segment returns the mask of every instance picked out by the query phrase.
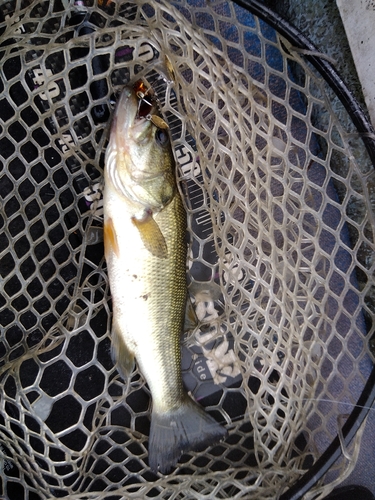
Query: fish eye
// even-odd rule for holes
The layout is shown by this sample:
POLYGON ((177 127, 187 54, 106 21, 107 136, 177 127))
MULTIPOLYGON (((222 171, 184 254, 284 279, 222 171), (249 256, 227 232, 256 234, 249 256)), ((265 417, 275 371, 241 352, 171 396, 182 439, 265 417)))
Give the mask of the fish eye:
POLYGON ((169 136, 166 130, 158 128, 155 133, 155 139, 157 143, 161 146, 164 146, 169 143, 169 136))

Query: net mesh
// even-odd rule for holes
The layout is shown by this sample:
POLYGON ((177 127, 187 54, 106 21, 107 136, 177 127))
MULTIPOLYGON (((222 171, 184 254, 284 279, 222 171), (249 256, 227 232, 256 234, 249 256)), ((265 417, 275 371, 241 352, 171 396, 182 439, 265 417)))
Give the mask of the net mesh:
MULTIPOLYGON (((268 25, 230 2, 177 1, 87 2, 13 0, 1 4, 0 131, 0 271, 2 279, 0 298, 0 371, 3 390, 0 397, 1 483, 6 498, 38 500, 62 497, 85 499, 156 498, 275 498, 303 474, 338 433, 364 385, 372 365, 367 339, 373 334, 374 290, 374 174, 372 165, 348 117, 323 81, 297 52, 268 25), (201 325, 182 339, 182 369, 187 390, 230 430, 227 440, 202 452, 184 454, 175 471, 166 477, 149 470, 147 451, 150 416, 150 393, 137 369, 130 380, 122 381, 110 358, 111 301, 102 244, 102 174, 111 113, 119 90, 135 78, 144 77, 154 88, 172 136, 189 222, 190 243, 188 265, 189 290, 201 325)), ((306 498, 322 498, 353 469, 360 444, 360 430, 350 448, 306 498)))

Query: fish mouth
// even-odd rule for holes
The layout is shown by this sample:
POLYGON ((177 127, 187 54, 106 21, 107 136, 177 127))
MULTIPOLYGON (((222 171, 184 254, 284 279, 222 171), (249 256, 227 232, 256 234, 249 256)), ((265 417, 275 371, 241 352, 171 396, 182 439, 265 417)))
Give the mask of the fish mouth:
POLYGON ((138 107, 137 118, 148 118, 152 115, 156 108, 155 103, 155 98, 151 87, 147 87, 143 80, 137 80, 133 86, 133 88, 139 101, 138 102, 138 107))
POLYGON ((147 88, 142 80, 138 80, 132 87, 128 87, 124 89, 117 105, 117 110, 114 122, 114 126, 123 136, 127 136, 136 141, 140 139, 144 131, 146 125, 150 123, 150 118, 157 110, 154 96, 150 88, 147 88))

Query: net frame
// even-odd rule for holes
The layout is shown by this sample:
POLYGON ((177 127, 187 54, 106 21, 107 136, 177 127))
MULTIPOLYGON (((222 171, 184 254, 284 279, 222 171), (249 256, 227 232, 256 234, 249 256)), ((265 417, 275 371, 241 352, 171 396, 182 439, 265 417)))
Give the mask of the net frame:
MULTIPOLYGON (((2 401, 2 413, 9 419, 0 426, 4 437, 3 453, 6 458, 5 461, 10 466, 5 475, 5 466, 3 471, 3 478, 9 483, 21 484, 21 475, 24 483, 26 478, 35 477, 35 470, 46 470, 46 461, 43 463, 43 442, 48 444, 49 449, 57 448, 57 443, 61 446, 62 438, 70 433, 66 431, 75 427, 82 432, 90 417, 96 422, 97 435, 91 430, 91 434, 103 445, 104 442, 110 443, 110 448, 113 451, 119 447, 114 436, 121 435, 120 408, 127 408, 131 416, 129 425, 134 439, 140 447, 134 455, 143 461, 147 457, 145 443, 147 442, 147 434, 139 430, 137 421, 146 419, 149 411, 147 393, 137 372, 125 390, 108 357, 108 330, 110 317, 108 287, 103 278, 105 276, 104 260, 93 256, 92 248, 100 236, 100 187, 95 166, 93 166, 93 145, 90 143, 95 131, 99 139, 96 144, 99 150, 104 151, 106 137, 99 131, 104 129, 102 124, 95 123, 101 116, 105 122, 108 118, 104 103, 108 101, 109 91, 103 98, 99 91, 99 86, 90 88, 89 81, 101 81, 98 75, 102 68, 103 60, 112 42, 103 34, 103 39, 95 46, 100 37, 89 36, 99 28, 91 18, 80 38, 56 41, 61 34, 56 32, 57 21, 52 16, 52 6, 45 9, 45 3, 33 2, 31 5, 35 7, 34 14, 26 11, 30 6, 18 12, 26 17, 6 24, 8 30, 3 35, 5 40, 11 40, 11 35, 16 37, 17 46, 22 47, 22 43, 18 45, 20 31, 28 19, 32 25, 36 18, 49 36, 53 35, 57 44, 50 47, 50 41, 46 40, 49 53, 43 54, 43 36, 35 44, 40 48, 27 51, 24 61, 27 68, 33 71, 33 83, 39 87, 32 90, 32 97, 18 104, 19 107, 14 115, 9 111, 10 117, 3 110, 2 119, 6 118, 5 130, 13 137, 15 122, 27 123, 26 114, 28 107, 37 114, 50 118, 60 127, 53 129, 53 125, 45 120, 41 127, 35 127, 35 123, 28 122, 32 131, 25 135, 34 145, 37 144, 37 150, 42 151, 45 163, 52 171, 40 179, 36 173, 31 184, 34 184, 34 189, 27 181, 27 174, 21 172, 21 175, 17 178, 22 167, 13 160, 30 155, 31 169, 37 165, 37 158, 24 148, 26 140, 15 146, 15 151, 6 158, 7 166, 15 175, 10 189, 3 183, 3 188, 8 192, 1 192, 6 201, 4 205, 10 217, 6 231, 10 241, 12 237, 15 241, 15 249, 12 254, 19 259, 21 265, 30 257, 31 252, 24 237, 29 229, 22 228, 19 230, 19 208, 11 208, 12 190, 16 184, 19 198, 27 200, 26 217, 32 216, 33 226, 32 238, 35 236, 35 245, 39 250, 41 267, 49 262, 49 250, 46 255, 43 254, 44 232, 35 227, 35 204, 32 205, 36 185, 43 183, 45 178, 53 181, 58 190, 51 195, 59 195, 61 214, 54 214, 55 200, 51 199, 50 187, 45 184, 40 188, 38 187, 38 195, 45 206, 44 213, 50 210, 49 217, 54 218, 47 237, 61 243, 58 235, 61 225, 68 230, 69 238, 63 239, 62 248, 69 241, 69 250, 72 257, 68 257, 68 251, 61 249, 58 253, 55 247, 52 260, 55 264, 55 269, 60 269, 59 273, 68 284, 68 299, 65 297, 66 292, 56 291, 57 296, 52 303, 62 317, 51 319, 50 308, 39 302, 43 293, 50 298, 51 290, 57 287, 54 274, 49 275, 44 267, 43 273, 46 273, 46 284, 42 287, 42 292, 33 291, 38 299, 31 301, 41 316, 37 326, 45 334, 37 333, 28 322, 31 321, 25 316, 25 305, 12 302, 23 295, 17 290, 17 284, 13 283, 7 287, 8 301, 5 311, 16 310, 17 319, 30 332, 27 339, 19 340, 20 335, 16 328, 9 333, 10 329, 15 326, 12 321, 5 326, 11 325, 5 335, 7 340, 4 365, 2 367, 5 395, 2 401), (56 80, 53 73, 46 63, 54 59, 50 56, 61 52, 60 47, 64 42, 67 48, 76 50, 77 59, 70 61, 60 73, 71 71, 70 86, 78 74, 72 70, 83 66, 84 53, 88 46, 90 52, 96 49, 97 71, 94 63, 88 68, 89 77, 85 83, 77 87, 68 89, 73 94, 68 107, 60 106, 59 99, 56 99, 63 92, 66 79, 56 80), (64 405, 68 404, 74 405, 78 393, 82 417, 82 421, 77 425, 72 425, 59 431, 57 427, 51 435, 51 427, 41 426, 42 430, 38 432, 35 420, 35 414, 42 420, 48 420, 48 412, 56 406, 60 411, 66 406, 59 406, 55 403, 74 394, 68 401, 65 399, 64 405), (86 388, 88 380, 95 380, 97 384, 108 384, 108 393, 105 391, 95 397, 101 399, 93 410, 89 403, 91 401, 82 389, 82 386, 86 388), (56 148, 50 148, 49 142, 43 143, 43 134, 39 128, 47 135, 52 135, 56 143, 60 144, 61 151, 69 170, 65 171, 59 168, 59 163, 54 164, 53 154, 56 155, 56 148), (87 104, 81 105, 76 95, 90 92, 92 97, 95 92, 99 93, 98 104, 89 105, 91 116, 96 118, 85 120, 85 114, 87 114, 87 104), (76 209, 72 209, 74 200, 68 203, 62 195, 66 191, 66 177, 68 178, 68 185, 76 192, 82 221, 79 223, 76 209), (53 380, 58 372, 62 386, 60 388, 62 391, 54 394, 46 381, 51 377, 53 380), (88 326, 91 328, 98 307, 105 313, 98 323, 101 324, 87 335, 88 326), (83 245, 86 246, 86 253, 82 251, 82 243, 75 241, 75 232, 84 234, 83 245), (35 371, 35 363, 41 368, 32 384, 28 378, 33 370, 35 371), (21 466, 20 477, 13 478, 13 481, 8 478, 12 477, 12 469, 21 466), (128 401, 132 400, 133 403, 137 394, 138 411, 135 413, 128 401), (88 353, 100 359, 98 367, 88 358, 88 353), (22 446, 22 433, 30 447, 29 450, 22 446), (109 420, 109 415, 117 409, 119 414, 109 420), (13 444, 9 441, 11 435, 18 436, 13 444), (42 65, 38 69, 37 63, 42 60, 48 67, 42 65), (94 411, 95 418, 89 416, 89 411, 94 411), (31 388, 38 388, 36 397, 31 388), (86 130, 86 137, 78 134, 86 130), (63 266, 64 272, 61 271, 61 263, 68 263, 63 266), (86 169, 81 170, 82 160, 86 169), (91 203, 90 210, 87 210, 87 203, 91 203), (77 280, 77 268, 81 273, 77 280), (28 383, 26 392, 23 383, 28 383), (30 457, 30 450, 32 449, 34 456, 30 457), (72 130, 70 122, 76 125, 72 130), (83 414, 87 415, 85 424, 83 414), (86 349, 81 348, 84 342, 86 349), (29 54, 31 57, 29 60, 27 57, 29 54)), ((285 485, 285 467, 268 471, 269 462, 266 460, 261 468, 258 461, 258 470, 253 465, 254 473, 249 473, 249 467, 237 466, 233 471, 229 468, 229 474, 226 480, 223 479, 223 472, 212 471, 208 476, 200 477, 199 473, 192 473, 190 477, 188 471, 193 461, 191 456, 185 471, 169 478, 160 478, 140 486, 122 485, 116 492, 99 493, 99 490, 88 494, 77 479, 74 481, 77 471, 87 469, 86 480, 91 477, 91 487, 95 481, 93 475, 92 457, 84 454, 82 461, 77 457, 79 454, 65 445, 65 461, 56 459, 53 467, 60 467, 60 486, 72 480, 74 487, 80 489, 81 493, 70 495, 71 498, 106 498, 117 495, 126 495, 124 498, 138 498, 142 494, 145 498, 160 495, 159 498, 204 498, 213 494, 216 498, 245 498, 251 494, 254 499, 256 494, 259 498, 275 498, 285 485), (56 465, 58 462, 74 464, 72 470, 62 470, 61 467, 68 467, 67 465, 56 465), (267 478, 274 478, 267 483, 267 478)), ((194 18, 194 16, 183 2, 176 2, 176 9, 172 12, 179 23, 180 29, 164 32, 158 26, 161 20, 170 22, 171 11, 167 12, 167 7, 163 3, 154 3, 156 15, 149 11, 152 2, 142 3, 143 18, 140 17, 139 11, 135 12, 131 10, 131 2, 126 5, 124 10, 129 7, 125 19, 134 21, 134 38, 147 27, 153 29, 149 35, 154 42, 145 52, 139 51, 138 56, 150 55, 154 52, 152 45, 166 50, 168 36, 172 37, 184 32, 187 40, 194 41, 191 46, 201 47, 201 52, 197 52, 204 60, 198 67, 201 76, 201 106, 206 106, 200 117, 202 123, 204 123, 204 133, 196 138, 198 152, 209 149, 206 144, 210 144, 215 152, 215 141, 219 140, 221 150, 229 150, 229 159, 232 150, 228 148, 228 141, 237 142, 234 135, 229 139, 223 133, 215 135, 212 131, 216 132, 214 118, 207 103, 218 102, 218 96, 224 96, 223 102, 228 107, 229 122, 225 115, 225 121, 234 125, 236 121, 233 117, 240 120, 244 101, 237 101, 224 86, 229 86, 232 75, 243 77, 231 59, 226 65, 216 43, 207 47, 207 34, 204 27, 198 26, 199 18, 195 13, 195 24, 192 28, 186 22, 194 18), (206 99, 207 90, 211 87, 204 83, 208 81, 213 86, 212 99, 206 99)), ((206 326, 209 325, 209 342, 207 343, 207 329, 194 337, 190 336, 185 341, 184 346, 199 356, 203 350, 211 355, 211 368, 223 378, 228 377, 228 370, 230 368, 233 375, 238 372, 234 369, 238 368, 232 358, 231 363, 223 364, 219 351, 224 348, 226 355, 237 349, 237 353, 242 351, 234 322, 221 323, 219 318, 236 316, 230 312, 225 301, 220 297, 216 301, 214 312, 206 305, 213 301, 202 300, 202 291, 208 286, 208 295, 203 298, 212 298, 209 294, 214 292, 201 277, 201 270, 194 270, 203 258, 211 277, 215 275, 217 268, 215 259, 213 260, 205 254, 205 248, 208 254, 212 251, 212 238, 195 234, 195 241, 198 241, 197 253, 194 253, 194 240, 193 251, 190 262, 191 291, 202 314, 202 320, 206 317, 206 326)), ((193 98, 187 104, 186 89, 171 81, 170 73, 164 62, 159 61, 141 69, 139 74, 147 74, 150 79, 150 69, 163 77, 156 81, 162 84, 166 97, 162 108, 170 124, 173 117, 181 118, 180 131, 181 143, 185 148, 180 156, 189 155, 194 159, 190 168, 194 171, 200 171, 202 178, 195 175, 192 182, 199 187, 202 180, 205 189, 202 190, 203 204, 210 204, 210 222, 218 227, 233 215, 229 209, 224 220, 217 216, 222 207, 217 203, 217 194, 212 192, 211 177, 206 172, 208 171, 207 159, 200 158, 199 168, 196 160, 196 146, 190 139, 197 130, 192 124, 196 123, 192 107, 193 98), (171 104, 175 92, 179 108, 177 110, 171 104)), ((267 349, 273 341, 277 347, 278 340, 268 335, 268 345, 263 345, 262 349, 267 350, 275 356, 271 365, 274 368, 272 371, 263 368, 261 356, 254 360, 255 371, 250 371, 246 358, 239 357, 239 363, 237 363, 242 369, 242 377, 249 375, 248 379, 253 383, 243 390, 248 399, 240 398, 235 402, 241 408, 244 399, 252 407, 254 398, 259 407, 260 412, 258 436, 256 430, 252 432, 255 434, 253 447, 260 446, 259 450, 268 450, 268 453, 275 448, 271 425, 266 423, 274 403, 270 403, 270 398, 279 399, 279 403, 295 416, 297 421, 304 421, 304 415, 309 413, 309 407, 294 408, 278 387, 277 375, 271 372, 279 368, 283 360, 277 359, 277 348, 267 349), (269 390, 264 398, 257 397, 259 388, 255 379, 261 380, 260 388, 268 387, 269 390)), ((228 387, 219 379, 219 384, 222 392, 209 406, 212 411, 216 411, 220 418, 226 420, 231 426, 232 436, 238 436, 244 453, 247 450, 247 456, 250 457, 247 446, 242 444, 250 438, 250 428, 243 421, 241 425, 235 423, 238 415, 228 414, 226 396, 238 393, 238 384, 243 384, 233 376, 234 387, 228 387)), ((220 290, 224 289, 228 296, 234 289, 243 290, 241 282, 247 274, 236 265, 235 259, 228 258, 228 252, 222 250, 222 244, 217 239, 214 247, 221 258, 220 290)), ((256 79, 257 88, 252 98, 252 107, 255 111, 251 130, 257 130, 264 140, 264 131, 259 123, 263 119, 262 127, 269 127, 269 118, 264 106, 265 100, 271 95, 268 89, 256 79)), ((280 462, 296 468, 293 472, 298 476, 304 471, 301 465, 301 457, 293 457, 293 453, 297 453, 298 447, 285 441, 269 454, 273 461, 278 452, 280 462)), ((280 42, 267 32, 267 27, 255 20, 256 30, 249 32, 258 34, 264 46, 276 47, 286 58, 294 59, 300 65, 304 64, 299 56, 292 57, 280 42)), ((172 52, 171 59, 175 74, 180 75, 176 68, 187 71, 189 61, 196 60, 192 47, 180 47, 182 55, 178 51, 172 52)), ((326 494, 334 484, 340 482, 353 466, 355 459, 349 464, 340 465, 336 470, 336 477, 327 485, 321 484, 311 492, 312 498, 326 494)), ((47 472, 38 479, 38 486, 29 486, 29 495, 36 495, 44 490, 49 495, 63 495, 63 488, 53 488, 47 472)), ((16 104, 14 87, 23 79, 31 78, 26 74, 27 70, 24 68, 12 75, 12 67, 2 70, 2 77, 9 83, 12 102, 16 104)), ((124 79, 130 79, 133 70, 130 64, 123 60, 115 61, 118 71, 113 77, 114 85, 120 86, 124 79)), ((283 156, 282 150, 284 139, 280 126, 278 132, 282 134, 271 142, 268 139, 267 147, 283 156)), ((211 3, 212 12, 216 12, 217 24, 229 20, 224 11, 219 11, 220 5, 223 9, 226 4, 219 2, 211 3)), ((192 228, 203 214, 200 207, 188 206, 192 228)), ((97 6, 87 6, 78 12, 80 19, 76 22, 79 27, 82 19, 89 15, 94 16, 97 6)), ((238 249, 236 246, 240 241, 239 237, 236 241, 235 232, 232 227, 231 241, 229 242, 233 251, 229 255, 234 255, 238 249)), ((186 377, 193 372, 193 378, 202 381, 200 372, 195 373, 190 364, 186 368, 183 366, 186 377)), ((115 48, 122 48, 121 28, 115 29, 115 48)), ((6 60, 11 62, 17 70, 11 50, 15 45, 10 43, 11 48, 5 49, 6 60)), ((219 463, 220 461, 215 459, 221 448, 211 451, 209 464, 219 463)), ((228 168, 227 158, 221 166, 230 178, 233 169, 228 168)), ((23 293, 30 284, 19 269, 24 281, 20 284, 23 293)), ((250 283, 244 294, 252 293, 256 302, 257 296, 254 294, 254 284, 250 283)), ((105 11, 106 5, 100 11, 102 19, 114 15, 105 11)), ((186 190, 186 173, 188 169, 181 169, 181 177, 186 190)), ((360 433, 357 434, 353 453, 358 453, 360 433)), ((194 393, 199 395, 198 390, 203 384, 196 383, 192 388, 194 393)), ((103 460, 101 452, 93 451, 97 461, 103 460)), ((115 462, 108 468, 107 474, 116 470, 115 462)), ((261 154, 258 155, 258 165, 264 166, 261 154)), ((243 215, 237 213, 233 221, 240 221, 243 215)), ((72 446, 72 439, 79 439, 80 433, 75 438, 71 436, 67 442, 72 446)), ((129 446, 135 445, 131 438, 125 441, 129 446)), ((233 48, 234 44, 231 38, 226 46, 233 48)), ((120 11, 120 3, 114 7, 118 15, 120 11)), ((270 74, 277 74, 277 68, 271 68, 270 74)), ((316 78, 306 69, 312 82, 316 78)), ((273 99, 277 102, 281 98, 273 93, 273 99)), ((185 86, 189 87, 189 77, 185 78, 185 86)), ((238 203, 234 211, 241 211, 241 206, 238 203)), ((244 335, 240 337, 247 343, 250 340, 244 335)), ((197 12, 205 13, 205 8, 200 7, 197 12)), ((2 271, 6 265, 13 266, 4 260, 2 271)), ((306 453, 305 460, 311 456, 310 450, 306 453)), ((123 465, 129 463, 129 457, 124 459, 123 465)), ((259 56, 252 54, 255 61, 258 62, 259 56)), ((356 146, 351 146, 351 152, 356 152, 356 146)), ((224 455, 233 452, 228 447, 224 455)), ((228 7, 233 16, 234 6, 228 7)), ((133 51, 141 46, 134 43, 133 51)), ((347 131, 347 137, 354 133, 352 130, 347 131)), ((253 345, 255 352, 260 344, 253 345)), ((261 177, 256 180, 261 187, 261 177)), ((125 58, 128 54, 121 54, 119 57, 125 58)), ((216 239, 221 232, 216 230, 216 239)), ((108 69, 101 73, 110 74, 108 69)), ((25 49, 31 49, 25 42, 25 49)), ((2 151, 7 153, 7 148, 3 147, 2 151)), ((123 421, 130 417, 123 415, 123 421)), ((352 192, 358 193, 351 185, 352 192)), ((58 66, 58 58, 53 62, 58 66)), ((6 251, 5 255, 10 255, 12 252, 6 251)), ((342 145, 335 144, 338 150, 342 145)), ((364 175, 368 175, 369 166, 364 175)), ((360 262, 363 268, 363 256, 360 262)), ((337 171, 335 174, 342 181, 337 171)), ((330 413, 337 413, 337 408, 330 413)), ((364 139, 369 143, 370 137, 364 139)), ((251 145, 257 147, 256 141, 251 145)), ((349 217, 350 223, 353 223, 353 219, 349 217)), ((214 278, 210 280, 217 285, 214 278)), ((245 155, 247 164, 249 157, 245 155)), ((136 474, 128 474, 134 478, 136 474)), ((61 9, 55 12, 61 14, 61 9)), ((262 326, 258 318, 258 325, 262 326)), ((256 339, 256 332, 252 332, 256 339)), ((246 308, 242 302, 241 307, 246 308)), ((289 476, 288 481, 293 482, 289 476)), ((215 185, 222 186, 219 182, 215 185)), ((319 355, 319 350, 314 353, 319 355)), ((14 138, 10 142, 14 144, 14 138)), ((174 137, 175 143, 178 139, 174 137)), ((6 175, 3 178, 9 179, 6 175)), ((319 101, 317 94, 315 97, 319 101)), ((29 35, 32 38, 34 34, 29 35)))

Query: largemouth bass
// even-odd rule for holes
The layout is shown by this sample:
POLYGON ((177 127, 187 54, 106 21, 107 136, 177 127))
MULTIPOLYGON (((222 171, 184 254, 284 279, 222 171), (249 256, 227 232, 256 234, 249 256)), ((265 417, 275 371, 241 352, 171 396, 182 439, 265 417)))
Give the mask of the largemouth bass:
POLYGON ((154 97, 141 91, 146 89, 144 83, 138 81, 133 88, 126 88, 119 99, 112 125, 109 143, 106 153, 104 203, 104 244, 113 304, 112 341, 112 354, 124 378, 128 378, 133 369, 135 358, 153 396, 149 447, 149 464, 152 470, 168 473, 184 451, 201 450, 225 437, 227 431, 186 394, 182 384, 180 338, 183 330, 187 296, 186 277, 186 216, 175 180, 175 164, 169 138, 168 127, 158 112, 154 97))

